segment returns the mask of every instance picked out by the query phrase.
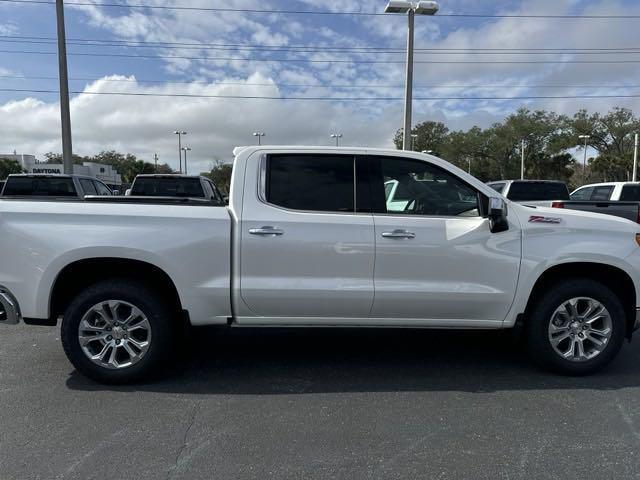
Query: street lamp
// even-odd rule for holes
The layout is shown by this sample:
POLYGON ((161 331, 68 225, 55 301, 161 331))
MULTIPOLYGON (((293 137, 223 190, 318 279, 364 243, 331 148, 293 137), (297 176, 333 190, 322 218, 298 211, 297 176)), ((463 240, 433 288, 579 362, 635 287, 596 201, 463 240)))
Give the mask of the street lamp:
POLYGON ((189 147, 182 147, 182 151, 184 152, 184 159, 185 175, 188 174, 187 159, 187 152, 193 150, 189 147))
POLYGON ((418 135, 416 134, 411 134, 411 140, 412 138, 411 145, 411 149, 412 151, 415 150, 415 142, 418 137, 418 135))
POLYGON ((583 164, 582 183, 584 184, 586 177, 586 171, 587 149, 587 141, 592 137, 589 135, 584 134, 586 135, 579 135, 578 138, 582 140, 584 140, 584 155, 583 164))
POLYGON ((257 131, 259 132, 254 132, 253 135, 254 136, 258 138, 258 144, 261 145, 261 138, 265 136, 266 134, 263 132, 257 131))
POLYGON ((181 136, 188 134, 186 133, 188 132, 184 131, 177 130, 173 132, 174 134, 178 135, 178 141, 179 161, 179 172, 182 173, 182 151, 181 140, 181 136))
POLYGON ((403 138, 403 150, 408 150, 410 143, 412 108, 413 72, 414 40, 414 15, 435 15, 439 9, 438 3, 434 1, 421 1, 414 3, 410 1, 400 0, 389 0, 384 13, 403 14, 407 14, 408 18, 408 29, 407 42, 406 65, 405 104, 403 138))
POLYGON ((524 180, 525 162, 525 141, 523 138, 521 141, 521 180, 524 180))
POLYGON ((339 139, 343 137, 344 136, 340 133, 334 133, 330 135, 330 138, 334 138, 336 142, 336 147, 340 146, 339 145, 339 139))

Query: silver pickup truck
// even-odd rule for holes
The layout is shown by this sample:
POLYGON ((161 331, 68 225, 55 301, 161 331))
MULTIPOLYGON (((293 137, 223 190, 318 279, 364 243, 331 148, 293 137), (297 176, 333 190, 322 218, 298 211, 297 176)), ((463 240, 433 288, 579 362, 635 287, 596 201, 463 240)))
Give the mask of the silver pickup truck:
POLYGON ((557 208, 563 208, 611 215, 627 219, 640 224, 640 183, 634 182, 608 182, 610 183, 589 184, 576 189, 570 196, 570 201, 559 201, 553 202, 551 206, 557 208))

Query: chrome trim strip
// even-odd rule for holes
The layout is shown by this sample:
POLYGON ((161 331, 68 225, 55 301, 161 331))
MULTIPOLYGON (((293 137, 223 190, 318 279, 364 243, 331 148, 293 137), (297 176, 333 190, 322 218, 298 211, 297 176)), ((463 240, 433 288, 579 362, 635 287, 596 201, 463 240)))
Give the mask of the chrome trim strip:
POLYGON ((18 302, 12 294, 4 287, 0 286, 0 325, 6 324, 7 325, 15 325, 20 323, 21 318, 22 319, 18 302))

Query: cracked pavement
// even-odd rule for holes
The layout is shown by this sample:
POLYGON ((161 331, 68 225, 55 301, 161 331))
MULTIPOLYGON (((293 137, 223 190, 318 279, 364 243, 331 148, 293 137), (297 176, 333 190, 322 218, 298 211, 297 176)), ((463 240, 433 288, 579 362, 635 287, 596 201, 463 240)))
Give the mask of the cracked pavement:
POLYGON ((139 385, 113 388, 96 384, 75 373, 63 354, 57 328, 19 326, 0 328, 0 479, 293 479, 472 479, 638 478, 640 471, 640 340, 625 345, 620 356, 608 369, 592 377, 572 378, 549 375, 532 366, 507 334, 496 332, 454 332, 370 330, 200 330, 159 380, 139 385))

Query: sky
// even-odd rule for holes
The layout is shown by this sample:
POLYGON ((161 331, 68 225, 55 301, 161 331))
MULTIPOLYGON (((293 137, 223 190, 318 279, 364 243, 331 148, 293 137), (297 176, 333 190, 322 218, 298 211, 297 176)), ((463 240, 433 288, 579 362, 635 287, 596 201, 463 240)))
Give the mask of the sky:
MULTIPOLYGON (((406 44, 406 15, 362 15, 383 12, 386 0, 143 0, 68 0, 65 8, 70 85, 71 95, 71 114, 74 154, 91 155, 110 149, 132 153, 151 162, 154 154, 176 169, 178 165, 177 129, 187 131, 182 143, 189 146, 190 171, 207 171, 215 160, 231 161, 233 147, 256 143, 255 130, 266 133, 262 143, 332 145, 331 133, 342 133, 341 146, 393 147, 392 140, 403 119, 404 51, 406 44)), ((604 113, 616 105, 639 110, 640 98, 472 99, 468 97, 640 95, 640 31, 637 27, 640 3, 636 0, 540 0, 533 1, 441 0, 438 16, 416 16, 413 124, 427 120, 444 121, 451 130, 490 126, 521 107, 552 110, 571 115, 581 108, 604 113), (449 14, 510 15, 616 15, 622 18, 560 18, 462 17, 449 14), (610 63, 571 63, 597 60, 610 63)), ((54 4, 0 1, 0 153, 44 154, 61 151, 54 4)))

